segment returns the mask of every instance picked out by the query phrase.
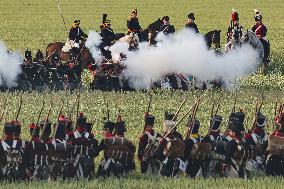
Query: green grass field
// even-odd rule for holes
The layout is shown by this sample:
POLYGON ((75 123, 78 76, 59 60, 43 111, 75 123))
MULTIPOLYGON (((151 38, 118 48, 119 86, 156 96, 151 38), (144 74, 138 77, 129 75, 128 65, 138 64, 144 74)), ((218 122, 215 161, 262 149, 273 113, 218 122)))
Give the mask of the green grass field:
MULTIPOLYGON (((199 0, 191 1, 187 0, 167 1, 158 0, 154 1, 122 0, 80 0, 62 0, 62 10, 64 14, 68 29, 74 19, 81 19, 81 26, 84 31, 93 30, 99 30, 102 13, 108 13, 115 32, 126 32, 126 21, 132 9, 137 7, 141 24, 144 28, 159 17, 166 15, 170 16, 172 24, 178 29, 182 28, 186 21, 187 15, 192 10, 195 14, 197 24, 202 34, 214 29, 222 29, 222 43, 225 44, 225 37, 230 18, 231 8, 236 8, 240 14, 241 24, 248 30, 254 23, 254 8, 259 8, 263 14, 264 22, 268 28, 268 37, 271 43, 272 57, 272 71, 282 70, 284 41, 284 27, 282 23, 283 15, 284 1, 278 0, 241 1, 225 0, 199 0)), ((14 0, 0 0, 0 6, 1 20, 2 24, 0 28, 0 39, 6 43, 9 49, 18 50, 23 53, 26 48, 30 48, 34 53, 39 49, 45 49, 48 43, 55 41, 65 41, 67 37, 55 0, 28 0, 24 1, 14 0)), ((67 183, 56 182, 52 183, 31 183, 27 184, 21 183, 4 184, 0 187, 15 188, 39 188, 76 188, 80 187, 91 188, 167 188, 204 188, 208 187, 215 188, 283 188, 283 178, 256 178, 250 181, 221 179, 215 180, 190 180, 183 178, 178 180, 165 178, 152 178, 142 177, 138 173, 122 180, 110 179, 105 181, 95 180, 91 182, 67 183)), ((148 99, 146 93, 105 93, 110 103, 111 111, 114 120, 115 113, 119 110, 127 122, 128 129, 127 136, 137 144, 139 136, 143 129, 143 113, 146 109, 148 99)), ((62 93, 24 93, 24 103, 20 118, 23 123, 23 138, 28 139, 28 122, 35 121, 43 100, 49 105, 50 98, 54 103, 51 120, 55 121, 61 105, 62 98, 68 99, 69 108, 75 99, 75 95, 62 93)), ((175 111, 185 96, 189 96, 187 107, 194 101, 194 97, 199 96, 198 92, 184 92, 156 91, 153 99, 152 112, 157 118, 156 126, 160 132, 164 110, 170 110, 175 111)), ((99 92, 84 92, 82 96, 81 111, 85 112, 90 121, 94 123, 94 130, 98 139, 101 139, 100 131, 102 126, 102 118, 105 114, 105 106, 103 102, 103 94, 99 92)), ((260 91, 255 90, 240 91, 237 103, 237 108, 243 108, 247 115, 246 128, 252 127, 253 115, 256 101, 260 99, 260 91)), ((207 132, 208 118, 210 113, 212 98, 217 99, 221 92, 206 92, 197 116, 201 121, 203 134, 207 132)), ((265 91, 265 103, 263 109, 264 114, 269 118, 269 130, 272 130, 272 121, 274 113, 274 105, 276 100, 282 100, 282 92, 272 91, 265 91)), ((20 96, 20 93, 0 93, 0 104, 2 108, 5 99, 9 96, 9 113, 6 120, 12 119, 15 114, 20 96)), ((232 94, 227 92, 223 94, 220 114, 224 116, 224 126, 233 104, 232 94)), ((179 127, 181 133, 185 130, 185 121, 179 127)), ((264 84, 260 79, 256 86, 260 87, 264 84)), ((49 106, 45 105, 45 113, 49 106)), ((180 114, 186 112, 185 107, 180 114)), ((98 164, 99 158, 95 162, 98 164)), ((62 111, 67 112, 66 108, 62 111)))

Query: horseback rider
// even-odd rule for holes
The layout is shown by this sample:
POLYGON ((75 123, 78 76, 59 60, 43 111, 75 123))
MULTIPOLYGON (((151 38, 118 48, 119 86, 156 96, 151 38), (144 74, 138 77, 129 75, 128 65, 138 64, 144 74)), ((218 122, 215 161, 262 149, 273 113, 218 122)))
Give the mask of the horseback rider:
POLYGON ((73 47, 76 49, 73 49, 76 56, 77 55, 79 54, 80 45, 82 42, 83 40, 84 42, 87 37, 88 37, 87 34, 84 33, 80 27, 80 20, 75 20, 73 23, 71 29, 70 27, 69 35, 69 39, 73 45, 73 47))
POLYGON ((155 159, 153 157, 154 152, 156 151, 159 143, 159 139, 161 138, 161 135, 154 130, 154 125, 155 117, 151 115, 147 115, 146 117, 145 115, 145 124, 144 129, 145 127, 145 131, 140 137, 138 151, 138 158, 140 162, 141 169, 141 173, 144 174, 148 172, 148 168, 150 168, 149 171, 153 174, 157 174, 158 170, 154 170, 155 166, 157 168, 153 163, 155 159))
POLYGON ((137 13, 138 15, 137 9, 134 9, 131 13, 130 17, 127 21, 128 35, 131 33, 133 33, 137 34, 140 39, 141 37, 141 35, 142 29, 139 23, 139 18, 138 20, 137 13))
POLYGON ((226 43, 225 50, 227 51, 233 47, 234 45, 239 43, 241 38, 243 34, 243 28, 239 23, 239 16, 238 12, 234 9, 232 9, 232 16, 230 24, 228 28, 227 35, 227 45, 226 43))
POLYGON ((185 146, 183 141, 182 136, 179 132, 176 131, 176 128, 174 128, 176 123, 173 119, 174 118, 174 114, 167 112, 165 112, 165 116, 163 124, 164 137, 161 139, 158 148, 154 154, 154 157, 158 159, 161 163, 162 162, 160 166, 159 175, 165 176, 172 177, 176 176, 179 172, 179 168, 182 168, 182 171, 185 171, 185 164, 183 160, 182 159, 184 155, 184 150, 185 146))
POLYGON ((185 28, 190 29, 196 33, 200 33, 199 32, 198 28, 195 22, 195 18, 194 13, 189 13, 188 16, 187 25, 186 23, 185 28))
POLYGON ((170 20, 169 16, 164 16, 162 19, 163 24, 161 26, 159 31, 165 34, 166 35, 175 33, 175 29, 173 25, 170 24, 170 20))
POLYGON ((252 26, 251 30, 253 31, 262 43, 263 45, 265 55, 263 56, 267 59, 265 60, 268 64, 269 60, 270 50, 270 45, 268 39, 266 37, 267 32, 267 28, 262 22, 262 16, 259 10, 258 9, 254 9, 255 13, 254 19, 255 17, 255 22, 256 22, 254 26, 252 26))
POLYGON ((103 57, 104 55, 106 59, 111 59, 111 52, 109 51, 109 47, 112 45, 115 38, 115 35, 111 27, 111 21, 109 20, 107 20, 107 14, 103 14, 102 26, 101 24, 100 28, 101 30, 100 34, 102 39, 102 42, 100 46, 103 57))

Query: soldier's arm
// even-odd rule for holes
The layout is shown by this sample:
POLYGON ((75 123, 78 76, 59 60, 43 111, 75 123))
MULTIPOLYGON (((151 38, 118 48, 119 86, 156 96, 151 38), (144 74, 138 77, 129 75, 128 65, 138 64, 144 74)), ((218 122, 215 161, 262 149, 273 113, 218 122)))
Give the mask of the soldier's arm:
POLYGON ((266 25, 265 27, 263 24, 262 33, 262 37, 266 37, 267 31, 266 25))
POLYGON ((98 150, 97 151, 98 153, 104 150, 105 149, 105 145, 104 140, 105 139, 101 140, 100 144, 98 146, 98 150))
POLYGON ((165 146, 167 143, 166 139, 161 139, 160 143, 157 149, 154 153, 153 156, 160 160, 161 162, 164 158, 165 160, 165 157, 163 153, 163 151, 165 147, 165 146))

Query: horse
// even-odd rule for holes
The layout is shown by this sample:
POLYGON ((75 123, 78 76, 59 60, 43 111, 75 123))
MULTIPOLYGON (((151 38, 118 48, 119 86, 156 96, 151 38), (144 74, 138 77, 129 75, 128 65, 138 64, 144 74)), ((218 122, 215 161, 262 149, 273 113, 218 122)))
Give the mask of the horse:
POLYGON ((262 61, 260 64, 260 72, 264 74, 266 74, 268 67, 269 63, 270 49, 270 45, 268 40, 258 38, 254 32, 250 30, 249 30, 245 32, 244 32, 242 37, 241 38, 241 44, 249 43, 247 44, 249 44, 258 52, 260 60, 262 61))
POLYGON ((62 49, 63 48, 65 44, 62 42, 53 42, 48 45, 46 49, 46 59, 49 59, 54 56, 58 56, 59 57, 61 61, 68 61, 66 62, 72 61, 70 62, 78 61, 82 68, 84 69, 88 67, 88 65, 94 62, 94 60, 88 48, 86 48, 83 42, 80 46, 79 53, 77 48, 71 48, 69 52, 63 52, 62 49))
POLYGON ((209 50, 212 46, 215 49, 220 49, 221 47, 221 35, 220 37, 221 30, 213 30, 211 31, 210 31, 204 35, 205 40, 208 48, 209 50))
MULTIPOLYGON (((146 41, 150 42, 150 40, 153 40, 154 40, 159 31, 161 26, 163 23, 161 19, 159 17, 157 20, 150 24, 149 24, 147 28, 141 32, 140 37, 140 42, 146 41)), ((155 41, 152 41, 153 42, 155 41)))

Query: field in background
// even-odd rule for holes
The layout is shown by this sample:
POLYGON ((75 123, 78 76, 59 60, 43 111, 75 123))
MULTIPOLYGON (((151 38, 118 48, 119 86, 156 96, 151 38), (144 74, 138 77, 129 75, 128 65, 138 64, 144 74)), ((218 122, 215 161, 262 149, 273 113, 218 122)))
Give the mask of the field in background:
MULTIPOLYGON (((284 72, 283 60, 284 36, 283 16, 284 1, 278 0, 261 0, 257 1, 249 0, 243 1, 221 0, 199 0, 191 1, 187 0, 167 1, 158 0, 154 1, 128 0, 62 0, 62 8, 66 21, 68 29, 74 19, 80 19, 82 29, 87 32, 89 30, 99 30, 102 13, 108 13, 115 32, 126 32, 126 21, 132 9, 137 7, 141 24, 144 28, 159 17, 166 15, 170 16, 172 24, 178 29, 183 28, 187 18, 187 14, 191 11, 195 13, 197 24, 202 34, 214 29, 222 29, 222 43, 225 44, 225 37, 230 18, 231 8, 236 8, 240 14, 241 24, 248 30, 254 23, 254 8, 260 8, 264 18, 264 22, 268 28, 268 35, 271 45, 273 63, 270 70, 284 72)), ((23 53, 26 48, 31 48, 34 54, 38 49, 44 50, 48 43, 55 41, 65 41, 67 37, 55 0, 0 0, 0 7, 1 18, 0 39, 6 43, 9 49, 18 50, 23 53)), ((52 183, 33 183, 26 185, 13 184, 2 185, 3 187, 16 188, 20 187, 33 188, 40 186, 44 188, 75 188, 83 187, 92 188, 96 187, 101 188, 182 188, 203 188, 207 187, 216 188, 283 188, 283 178, 257 178, 250 181, 238 180, 198 180, 190 181, 184 178, 179 180, 163 178, 150 178, 134 175, 120 181, 116 179, 103 181, 95 180, 91 182, 67 183, 63 185, 59 182, 52 183)), ((143 113, 146 109, 148 99, 146 93, 104 93, 110 103, 112 119, 115 120, 114 115, 119 110, 126 121, 128 128, 127 136, 137 144, 139 136, 143 129, 143 113)), ((45 114, 49 106, 50 98, 54 103, 51 120, 55 121, 61 105, 62 98, 68 99, 68 107, 70 108, 75 99, 75 95, 62 93, 24 93, 24 103, 20 118, 23 123, 23 138, 28 139, 28 124, 32 121, 36 121, 42 101, 46 100, 45 114)), ((151 112, 157 117, 156 127, 160 132, 164 110, 170 110, 175 111, 185 96, 189 96, 187 108, 200 93, 196 92, 184 92, 155 91, 151 112)), ((85 112, 90 122, 94 122, 94 130, 98 139, 101 139, 100 131, 103 123, 102 119, 106 112, 102 92, 84 92, 82 96, 81 111, 85 112)), ((253 115, 256 102, 262 92, 255 90, 240 91, 237 103, 237 108, 243 108, 247 115, 246 127, 250 128, 253 121, 253 115)), ((207 132, 212 99, 217 99, 221 93, 215 93, 207 92, 196 116, 201 120, 203 135, 207 132)), ((274 112, 274 105, 276 100, 282 100, 283 93, 268 90, 265 94, 265 103, 263 109, 264 114, 268 116, 269 130, 273 127, 272 123, 274 112)), ((13 119, 18 106, 20 94, 0 93, 0 107, 3 107, 4 99, 9 98, 9 115, 6 120, 13 119)), ((233 101, 233 94, 223 93, 220 115, 224 116, 223 130, 232 107, 233 101)), ((263 78, 257 78, 259 88, 263 84, 263 78)), ((180 126, 179 130, 183 133, 186 119, 180 126)), ((183 108, 181 115, 187 110, 183 108)), ((268 81, 275 81, 275 77, 268 81)), ((64 113, 69 112, 66 107, 64 113)), ((278 81, 284 81, 281 77, 278 81)), ((98 157, 96 164, 100 161, 98 157)), ((284 85, 280 84, 279 89, 284 85)))

